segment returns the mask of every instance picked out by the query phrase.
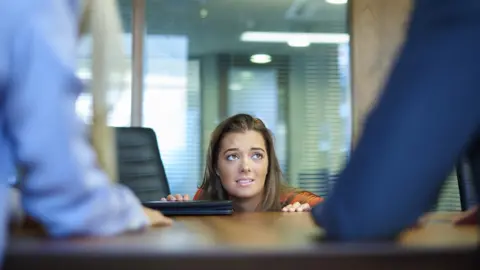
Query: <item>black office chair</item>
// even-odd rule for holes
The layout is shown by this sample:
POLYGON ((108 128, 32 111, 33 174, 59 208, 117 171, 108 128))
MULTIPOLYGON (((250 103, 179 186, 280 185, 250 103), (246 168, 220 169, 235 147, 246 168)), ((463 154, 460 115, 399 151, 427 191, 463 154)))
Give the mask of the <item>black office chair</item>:
POLYGON ((471 165, 467 158, 464 157, 457 163, 456 167, 456 171, 459 190, 460 200, 462 212, 467 210, 476 204, 476 200, 475 191, 472 180, 473 174, 472 175, 471 165))
POLYGON ((119 182, 129 187, 137 196, 142 202, 147 201, 158 200, 170 194, 170 190, 165 171, 160 155, 155 132, 151 128, 131 127, 117 127, 115 130, 116 134, 119 182))
POLYGON ((480 136, 477 136, 475 140, 466 148, 464 153, 461 157, 456 166, 456 170, 458 182, 461 206, 462 210, 463 211, 467 210, 478 203, 477 200, 477 196, 480 186, 478 187, 475 186, 475 182, 480 183, 478 182, 480 175, 480 136))

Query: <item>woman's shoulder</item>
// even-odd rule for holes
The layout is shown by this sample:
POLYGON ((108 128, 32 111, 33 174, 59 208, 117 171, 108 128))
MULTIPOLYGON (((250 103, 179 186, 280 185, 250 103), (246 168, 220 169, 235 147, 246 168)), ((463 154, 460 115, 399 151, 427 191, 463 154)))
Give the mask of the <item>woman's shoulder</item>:
POLYGON ((201 200, 202 195, 203 197, 204 190, 202 188, 198 188, 193 198, 193 200, 201 200))

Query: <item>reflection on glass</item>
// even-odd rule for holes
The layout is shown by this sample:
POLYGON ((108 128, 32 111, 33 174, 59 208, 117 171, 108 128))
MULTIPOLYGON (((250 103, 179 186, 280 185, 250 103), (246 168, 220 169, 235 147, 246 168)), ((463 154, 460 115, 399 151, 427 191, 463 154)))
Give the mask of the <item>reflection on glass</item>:
POLYGON ((157 135, 160 152, 165 168, 171 192, 175 194, 189 194, 192 198, 197 189, 196 185, 198 180, 201 163, 200 154, 200 81, 200 69, 198 60, 188 60, 188 37, 183 35, 169 35, 147 34, 145 42, 145 64, 143 114, 143 125, 154 129, 157 135))
MULTIPOLYGON (((76 104, 77 113, 85 123, 90 124, 93 110, 92 109, 92 96, 89 90, 90 81, 92 77, 91 70, 91 57, 92 51, 91 38, 87 35, 80 40, 77 56, 78 62, 78 66, 77 75, 85 85, 85 89, 78 97, 76 104)), ((123 86, 126 88, 119 92, 121 95, 116 98, 112 108, 110 109, 107 121, 109 126, 130 126, 131 112, 131 73, 129 70, 125 75, 123 86)), ((125 55, 127 58, 128 67, 130 67, 131 59, 130 53, 132 34, 123 34, 123 44, 125 55)))
MULTIPOLYGON (((85 89, 79 96, 76 103, 77 112, 80 117, 85 123, 90 124, 92 115, 92 96, 89 90, 91 75, 92 45, 91 36, 87 34, 80 39, 77 52, 77 76, 82 80, 85 85, 85 89)), ((113 106, 110 110, 107 121, 109 126, 130 126, 131 112, 131 71, 127 69, 125 76, 125 82, 123 85, 124 89, 120 91, 114 91, 122 94, 115 98, 113 106)), ((131 22, 132 6, 130 0, 119 0, 118 2, 120 7, 123 27, 124 28, 123 41, 123 49, 126 59, 126 66, 130 70, 131 64, 132 35, 129 29, 131 22)))

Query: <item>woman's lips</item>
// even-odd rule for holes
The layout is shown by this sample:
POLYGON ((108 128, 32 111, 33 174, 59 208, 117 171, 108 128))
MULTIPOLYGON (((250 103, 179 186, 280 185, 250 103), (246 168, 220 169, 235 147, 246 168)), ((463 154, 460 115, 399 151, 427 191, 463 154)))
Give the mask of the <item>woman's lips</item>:
POLYGON ((252 179, 239 179, 235 181, 237 182, 236 183, 241 186, 248 186, 252 184, 253 184, 254 180, 252 179))

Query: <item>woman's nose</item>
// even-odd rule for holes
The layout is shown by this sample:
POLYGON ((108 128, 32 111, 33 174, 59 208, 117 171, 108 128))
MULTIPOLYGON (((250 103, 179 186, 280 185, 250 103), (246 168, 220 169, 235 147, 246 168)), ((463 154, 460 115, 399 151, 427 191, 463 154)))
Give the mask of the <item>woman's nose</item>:
POLYGON ((241 166, 241 171, 244 172, 250 172, 251 170, 251 169, 248 159, 242 159, 241 166))

